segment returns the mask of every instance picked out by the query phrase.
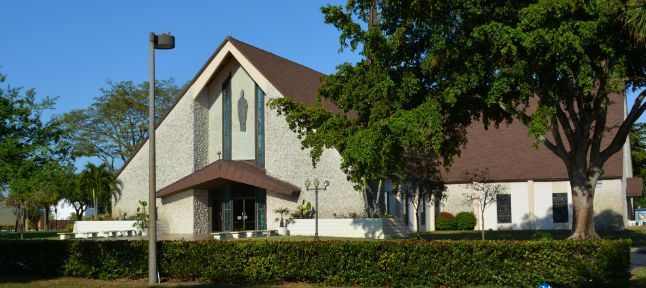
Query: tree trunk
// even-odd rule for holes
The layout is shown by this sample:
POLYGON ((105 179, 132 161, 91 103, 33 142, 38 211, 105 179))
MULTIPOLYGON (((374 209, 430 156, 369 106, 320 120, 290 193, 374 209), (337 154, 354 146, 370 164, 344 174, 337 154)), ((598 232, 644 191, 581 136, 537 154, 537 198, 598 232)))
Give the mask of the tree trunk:
POLYGON ((44 224, 44 231, 48 231, 49 229, 49 220, 48 218, 50 210, 50 208, 47 204, 47 206, 45 206, 44 224))
MULTIPOLYGON (((484 215, 484 209, 482 209, 481 212, 481 239, 484 240, 485 240, 485 234, 484 215)), ((484 208, 484 205, 483 206, 484 208)))
MULTIPOLYGON (((586 183, 582 185, 580 184, 573 184, 572 187, 573 214, 572 229, 573 233, 568 239, 578 240, 593 239, 600 239, 599 235, 596 233, 593 220, 594 212, 593 207, 594 191, 596 184, 596 177, 593 177, 594 182, 590 184, 586 183)), ((582 183, 577 181, 576 181, 572 183, 582 183)))

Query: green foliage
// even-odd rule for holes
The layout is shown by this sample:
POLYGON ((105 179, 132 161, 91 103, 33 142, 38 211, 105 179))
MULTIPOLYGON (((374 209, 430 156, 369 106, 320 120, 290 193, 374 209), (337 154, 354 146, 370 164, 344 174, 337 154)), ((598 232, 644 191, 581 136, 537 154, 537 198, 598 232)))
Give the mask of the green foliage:
POLYGON ((534 233, 532 236, 533 239, 540 240, 553 240, 553 235, 552 237, 551 233, 544 231, 541 231, 534 233))
POLYGON ((40 117, 43 111, 52 109, 55 100, 46 97, 39 101, 33 89, 25 90, 5 84, 6 76, 0 73, 0 119, 0 189, 4 195, 7 191, 6 203, 15 207, 19 221, 18 226, 22 232, 23 220, 29 215, 27 209, 35 209, 54 204, 59 200, 61 191, 59 187, 64 171, 71 169, 71 164, 68 155, 68 147, 59 143, 63 130, 58 120, 44 121, 40 117))
POLYGON ((113 195, 115 199, 118 199, 117 187, 115 182, 116 178, 115 174, 111 171, 110 166, 105 163, 98 165, 91 163, 87 163, 83 171, 80 173, 79 178, 80 189, 84 190, 87 195, 92 197, 92 200, 96 199, 96 203, 98 207, 95 207, 98 213, 109 213, 111 210, 111 204, 110 200, 113 195))
POLYGON ((285 222, 284 217, 288 215, 289 215, 289 209, 285 207, 280 208, 276 209, 275 208, 274 212, 279 214, 280 216, 281 217, 274 220, 279 221, 280 225, 280 227, 285 227, 285 225, 289 223, 289 220, 287 220, 287 223, 285 222))
POLYGON ((132 219, 136 221, 132 226, 141 230, 148 228, 148 216, 146 213, 147 202, 145 201, 139 200, 140 207, 137 207, 136 212, 132 219))
POLYGON ((457 225, 456 221, 454 217, 451 213, 447 212, 442 212, 436 217, 435 222, 435 224, 436 230, 440 231, 449 230, 455 230, 457 229, 457 225))
MULTIPOLYGON (((243 241, 163 241, 158 244, 158 258, 161 276, 170 279, 211 280, 220 283, 243 283, 254 284, 288 282, 318 283, 337 286, 385 286, 400 287, 423 286, 443 286, 458 287, 484 285, 519 287, 537 287, 539 283, 547 282, 560 287, 623 287, 629 279, 630 240, 570 241, 439 241, 327 241, 305 242, 243 241)), ((143 241, 0 241, 0 274, 90 277, 103 279, 144 278, 147 274, 147 242, 143 241)))
POLYGON ((476 216, 473 213, 469 212, 460 212, 454 218, 457 231, 458 230, 474 230, 475 226, 477 222, 476 216))
POLYGON ((293 212, 292 217, 296 219, 311 219, 314 217, 315 211, 312 206, 311 202, 307 201, 307 204, 304 199, 303 199, 300 205, 296 207, 296 211, 293 212))
MULTIPOLYGON (((99 157, 104 163, 109 163, 111 170, 116 171, 115 162, 125 162, 148 135, 148 82, 136 83, 130 81, 114 82, 108 81, 107 87, 99 89, 101 94, 94 98, 95 102, 88 108, 71 111, 63 115, 60 119, 68 132, 67 142, 73 149, 76 156, 82 156, 99 157)), ((156 113, 155 118, 157 124, 163 115, 167 113, 180 95, 180 89, 175 84, 173 80, 156 81, 155 88, 156 113)))

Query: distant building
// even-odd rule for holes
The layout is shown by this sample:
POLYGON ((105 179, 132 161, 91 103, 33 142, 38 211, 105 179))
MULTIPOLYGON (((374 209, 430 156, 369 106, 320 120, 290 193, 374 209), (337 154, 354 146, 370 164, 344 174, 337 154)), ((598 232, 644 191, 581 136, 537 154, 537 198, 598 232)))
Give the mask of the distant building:
POLYGON ((16 219, 15 208, 11 206, 7 205, 5 201, 0 201, 0 226, 12 226, 16 224, 16 219))

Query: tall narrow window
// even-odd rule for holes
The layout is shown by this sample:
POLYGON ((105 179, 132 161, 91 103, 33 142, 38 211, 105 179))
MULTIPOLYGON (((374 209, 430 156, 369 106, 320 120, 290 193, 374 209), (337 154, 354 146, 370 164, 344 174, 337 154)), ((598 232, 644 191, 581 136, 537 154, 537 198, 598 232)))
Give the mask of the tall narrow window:
POLYGON ((567 193, 552 193, 553 206, 552 204, 553 210, 553 223, 568 223, 568 206, 567 193))
POLYGON ((232 160, 232 142, 231 138, 232 132, 232 112, 231 89, 230 82, 231 76, 222 84, 223 106, 223 145, 223 160, 232 160))
POLYGON ((509 194, 500 194, 495 198, 497 198, 496 202, 497 210, 497 222, 500 223, 511 223, 511 195, 509 194))
POLYGON ((255 196, 257 208, 256 210, 257 216, 256 215, 257 223, 257 230, 266 230, 266 190, 261 188, 256 188, 256 194, 255 196))
POLYGON ((265 135, 264 131, 265 121, 264 114, 265 116, 265 94, 257 84, 256 87, 256 101, 255 105, 256 109, 256 162, 259 167, 264 167, 265 163, 265 135))

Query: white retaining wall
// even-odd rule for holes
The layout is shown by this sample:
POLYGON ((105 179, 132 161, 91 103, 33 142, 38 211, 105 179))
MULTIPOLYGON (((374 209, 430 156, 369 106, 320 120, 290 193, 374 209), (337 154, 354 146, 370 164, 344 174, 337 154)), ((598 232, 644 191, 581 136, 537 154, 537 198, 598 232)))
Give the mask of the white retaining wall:
MULTIPOLYGON (((319 219, 319 236, 361 238, 384 239, 384 229, 383 220, 378 218, 366 218, 350 219, 345 218, 341 219, 319 219)), ((315 219, 294 219, 288 226, 289 235, 314 236, 315 232, 315 219)))

